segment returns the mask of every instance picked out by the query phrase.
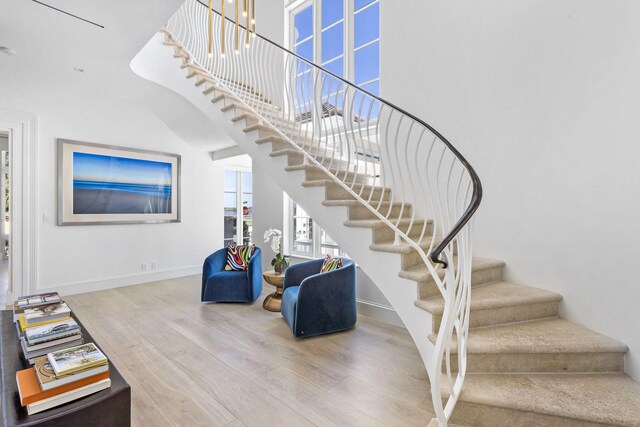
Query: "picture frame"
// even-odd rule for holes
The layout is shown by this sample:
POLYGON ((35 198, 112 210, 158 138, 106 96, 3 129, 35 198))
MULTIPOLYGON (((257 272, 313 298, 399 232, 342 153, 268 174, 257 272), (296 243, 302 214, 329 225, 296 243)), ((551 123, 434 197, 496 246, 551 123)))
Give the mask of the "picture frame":
POLYGON ((181 221, 180 185, 181 177, 181 156, 176 154, 70 140, 58 138, 57 143, 57 175, 58 209, 57 224, 61 226, 74 225, 136 224, 170 223, 181 221))

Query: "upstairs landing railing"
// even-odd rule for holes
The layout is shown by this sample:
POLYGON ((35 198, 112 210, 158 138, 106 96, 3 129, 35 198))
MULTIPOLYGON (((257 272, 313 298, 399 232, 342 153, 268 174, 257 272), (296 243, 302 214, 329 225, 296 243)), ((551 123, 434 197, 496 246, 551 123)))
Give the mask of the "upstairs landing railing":
POLYGON ((193 63, 209 73, 215 86, 234 95, 246 108, 277 133, 284 143, 303 155, 306 163, 323 171, 352 197, 395 232, 397 244, 408 244, 417 252, 444 299, 444 311, 432 359, 427 362, 434 408, 439 424, 444 426, 451 415, 461 390, 466 371, 466 349, 468 337, 472 254, 472 218, 482 199, 482 184, 473 168, 450 142, 424 121, 267 39, 252 33, 249 47, 245 46, 246 28, 238 26, 239 50, 235 52, 235 23, 227 19, 224 26, 225 58, 221 54, 223 18, 216 12, 212 19, 213 55, 209 56, 209 20, 207 6, 195 0, 188 0, 169 21, 167 30, 189 53, 193 63), (457 344, 457 372, 452 372, 451 351, 453 343, 457 344), (443 401, 441 384, 449 390, 449 397, 443 401))

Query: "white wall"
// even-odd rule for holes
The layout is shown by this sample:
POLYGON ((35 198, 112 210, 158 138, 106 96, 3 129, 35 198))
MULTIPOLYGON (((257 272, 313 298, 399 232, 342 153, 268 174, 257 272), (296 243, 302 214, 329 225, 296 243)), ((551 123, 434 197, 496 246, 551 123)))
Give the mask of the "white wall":
POLYGON ((33 84, 29 87, 13 85, 5 80, 4 85, 0 80, 0 108, 22 111, 38 115, 38 217, 49 216, 51 223, 39 222, 38 237, 38 290, 55 289, 64 294, 142 282, 200 272, 203 258, 222 245, 222 217, 223 211, 222 198, 217 196, 222 190, 223 173, 220 167, 216 168, 207 152, 194 148, 178 138, 159 120, 145 109, 134 103, 71 87, 33 84), (176 153, 182 155, 182 222, 169 224, 75 226, 60 227, 55 224, 56 206, 56 137, 176 153), (141 263, 155 263, 158 269, 142 273, 141 263))
POLYGON ((626 370, 640 380, 640 335, 637 331, 640 290, 634 273, 640 251, 640 189, 639 154, 640 51, 637 42, 640 38, 640 3, 629 1, 574 0, 556 1, 460 1, 406 0, 399 8, 397 2, 382 0, 382 96, 426 120, 450 139, 475 166, 484 184, 485 198, 476 220, 476 255, 505 259, 507 279, 556 291, 564 296, 561 315, 629 344, 626 370))
POLYGON ((275 255, 268 243, 264 243, 263 237, 266 230, 272 228, 277 228, 283 230, 283 224, 284 220, 283 211, 283 190, 273 180, 269 174, 269 170, 259 161, 254 161, 252 170, 253 186, 253 203, 254 207, 253 234, 253 240, 256 245, 262 249, 263 265, 263 269, 267 270, 271 268, 270 263, 275 255))

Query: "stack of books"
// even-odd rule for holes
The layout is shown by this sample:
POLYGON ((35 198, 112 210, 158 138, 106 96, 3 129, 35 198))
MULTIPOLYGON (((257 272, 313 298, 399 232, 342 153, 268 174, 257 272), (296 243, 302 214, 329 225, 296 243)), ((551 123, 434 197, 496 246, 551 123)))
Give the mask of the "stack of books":
POLYGON ((35 366, 17 372, 16 376, 19 392, 20 404, 26 408, 29 415, 37 413, 103 390, 110 387, 109 368, 107 358, 97 347, 94 343, 88 343, 53 352, 35 359, 35 366))
POLYGON ((24 296, 18 298, 14 303, 13 312, 14 310, 14 322, 17 322, 20 315, 24 314, 24 310, 40 306, 52 304, 62 302, 60 295, 56 292, 48 293, 24 296))
POLYGON ((32 295, 21 297, 14 303, 14 318, 25 359, 32 365, 37 357, 83 343, 81 330, 77 323, 71 318, 71 311, 67 304, 63 301, 58 293, 45 293, 47 294, 32 295))
POLYGON ((26 329, 20 340, 25 359, 33 366, 36 358, 47 354, 73 346, 82 344, 83 340, 80 327, 74 319, 68 319, 26 329))

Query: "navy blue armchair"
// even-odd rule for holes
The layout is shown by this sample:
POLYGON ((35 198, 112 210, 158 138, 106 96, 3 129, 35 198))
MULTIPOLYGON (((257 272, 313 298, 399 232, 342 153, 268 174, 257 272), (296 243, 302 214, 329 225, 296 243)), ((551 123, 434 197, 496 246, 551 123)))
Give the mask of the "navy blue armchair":
POLYGON ((351 328, 356 324, 357 319, 356 296, 356 270, 354 262, 349 259, 343 258, 343 267, 326 273, 319 273, 324 259, 309 261, 290 266, 285 272, 281 313, 291 329, 295 337, 305 337, 335 332, 351 328))
POLYGON ((247 270, 243 271, 225 271, 227 252, 226 248, 218 250, 205 259, 203 267, 201 299, 202 302, 254 302, 262 292, 262 268, 261 249, 256 247, 253 255, 249 262, 247 270))

